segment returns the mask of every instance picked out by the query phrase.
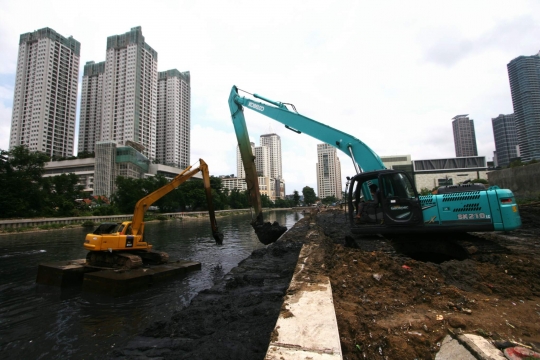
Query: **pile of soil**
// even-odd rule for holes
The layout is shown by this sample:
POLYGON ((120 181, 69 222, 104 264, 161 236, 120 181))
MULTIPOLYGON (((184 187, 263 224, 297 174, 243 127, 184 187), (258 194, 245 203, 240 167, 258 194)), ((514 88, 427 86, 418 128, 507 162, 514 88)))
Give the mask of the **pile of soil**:
POLYGON ((537 349, 540 344, 540 209, 538 204, 520 207, 524 228, 510 233, 463 234, 453 238, 449 235, 393 239, 350 235, 343 213, 324 212, 317 215, 317 222, 334 242, 333 251, 327 253, 326 261, 331 282, 344 359, 433 359, 442 340, 447 334, 472 333, 494 340, 525 344, 537 349), (395 250, 397 249, 423 249, 437 250, 428 244, 438 243, 450 244, 461 251, 452 251, 460 260, 449 260, 436 254, 422 253, 421 262, 395 250), (403 242, 413 242, 413 248, 408 247, 403 242), (434 262, 428 262, 430 254, 434 262))
POLYGON ((277 242, 255 252, 213 287, 198 294, 187 307, 175 314, 171 320, 154 324, 124 348, 109 355, 115 358, 132 359, 156 358, 165 359, 264 359, 302 244, 309 240, 309 230, 318 227, 324 235, 318 238, 323 254, 320 259, 325 265, 312 270, 330 277, 344 359, 433 359, 444 337, 449 334, 472 333, 494 340, 525 344, 538 351, 540 344, 540 203, 519 207, 524 227, 509 233, 463 234, 457 237, 438 235, 429 237, 389 238, 352 235, 343 211, 331 210, 307 214, 277 242), (444 254, 434 254, 438 250, 443 250, 444 254))

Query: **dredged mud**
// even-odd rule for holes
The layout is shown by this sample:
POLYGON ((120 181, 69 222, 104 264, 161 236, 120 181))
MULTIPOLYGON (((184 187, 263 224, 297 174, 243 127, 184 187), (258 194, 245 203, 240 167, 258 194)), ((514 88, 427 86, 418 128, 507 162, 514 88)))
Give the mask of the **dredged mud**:
POLYGON ((111 353, 109 357, 121 359, 237 359, 242 360, 263 359, 265 355, 270 341, 270 337, 277 320, 283 299, 292 277, 305 234, 309 226, 307 219, 302 219, 278 241, 266 247, 255 251, 221 280, 211 288, 200 292, 187 307, 178 312, 168 321, 157 322, 146 329, 142 335, 135 338, 124 348, 111 353))
POLYGON ((126 347, 112 354, 115 358, 136 359, 153 358, 174 359, 264 359, 267 348, 302 245, 309 236, 310 227, 317 226, 324 235, 320 239, 324 254, 318 271, 330 277, 344 359, 434 359, 442 339, 448 334, 471 333, 483 336, 490 341, 507 344, 520 343, 538 350, 540 345, 540 203, 519 207, 524 226, 520 229, 509 233, 464 234, 452 237, 442 234, 425 237, 393 239, 376 236, 358 236, 350 233, 343 211, 322 211, 302 219, 277 242, 254 253, 213 287, 198 294, 186 308, 175 314, 170 321, 155 323, 126 347))

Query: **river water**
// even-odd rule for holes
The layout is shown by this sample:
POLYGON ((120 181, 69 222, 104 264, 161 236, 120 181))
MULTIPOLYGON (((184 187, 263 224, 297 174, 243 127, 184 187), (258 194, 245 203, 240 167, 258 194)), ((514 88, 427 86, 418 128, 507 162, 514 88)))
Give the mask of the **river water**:
MULTIPOLYGON (((103 358, 106 354, 123 345, 153 322, 169 319, 174 312, 186 306, 198 292, 211 286, 256 249, 262 247, 250 225, 250 214, 218 217, 218 226, 225 236, 223 246, 218 246, 212 238, 208 218, 147 223, 145 227, 145 238, 154 245, 154 249, 167 252, 172 260, 180 259, 197 261, 202 264, 202 270, 193 272, 132 295, 118 298, 107 297, 81 292, 80 288, 62 290, 58 288, 35 284, 39 263, 85 258, 86 252, 82 245, 88 228, 76 228, 34 233, 25 233, 0 236, 0 347, 2 359, 90 359, 103 358)), ((265 214, 265 221, 276 221, 290 228, 302 217, 301 213, 289 211, 273 211, 265 214)))

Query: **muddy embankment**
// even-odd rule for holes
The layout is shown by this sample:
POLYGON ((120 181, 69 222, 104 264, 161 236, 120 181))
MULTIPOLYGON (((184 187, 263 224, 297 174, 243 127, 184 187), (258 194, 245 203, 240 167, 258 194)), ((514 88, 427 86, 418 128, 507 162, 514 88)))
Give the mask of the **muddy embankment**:
POLYGON ((157 322, 145 330, 143 334, 135 338, 124 348, 110 353, 108 357, 126 359, 154 358, 173 359, 263 359, 268 348, 270 337, 276 323, 283 300, 297 262, 303 239, 309 226, 309 221, 303 218, 277 242, 265 248, 254 251, 251 256, 244 260, 220 281, 211 288, 200 292, 187 307, 178 312, 168 321, 157 322))
POLYGON ((156 323, 124 348, 109 355, 115 358, 136 359, 142 358, 185 359, 264 359, 302 244, 310 240, 308 234, 315 225, 321 235, 316 239, 324 250, 319 271, 330 278, 344 359, 434 359, 443 338, 449 334, 473 333, 503 346, 518 342, 537 350, 540 346, 540 203, 520 207, 523 223, 522 229, 508 233, 464 234, 453 238, 440 234, 410 239, 396 239, 350 235, 344 213, 339 211, 325 211, 301 220, 276 243, 255 252, 213 287, 198 294, 187 307, 175 314, 170 321, 156 323))

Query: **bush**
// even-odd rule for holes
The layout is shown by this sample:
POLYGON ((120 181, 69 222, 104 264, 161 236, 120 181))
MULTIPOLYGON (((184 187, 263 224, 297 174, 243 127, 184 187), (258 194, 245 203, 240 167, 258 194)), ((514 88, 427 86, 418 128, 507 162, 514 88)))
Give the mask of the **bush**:
POLYGON ((165 221, 169 219, 167 217, 162 215, 159 215, 154 218, 160 221, 165 221))
POLYGON ((96 225, 93 221, 89 220, 86 221, 81 224, 82 227, 94 227, 96 225))

